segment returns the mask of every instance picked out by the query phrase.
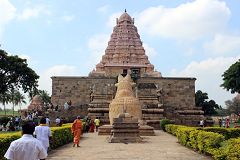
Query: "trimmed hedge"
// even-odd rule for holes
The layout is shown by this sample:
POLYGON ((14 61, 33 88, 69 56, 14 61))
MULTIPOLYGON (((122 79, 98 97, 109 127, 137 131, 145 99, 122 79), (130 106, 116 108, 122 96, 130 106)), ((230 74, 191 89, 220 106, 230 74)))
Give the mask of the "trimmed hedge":
MULTIPOLYGON (((72 141, 73 140, 73 136, 71 132, 71 124, 65 124, 61 127, 51 127, 52 137, 51 141, 50 142, 50 149, 54 149, 58 147, 68 143, 72 141)), ((12 133, 0 133, 0 160, 5 159, 4 156, 4 155, 9 147, 11 142, 15 140, 20 138, 21 136, 21 132, 16 132, 12 133)))
POLYGON ((165 126, 168 124, 173 124, 173 122, 172 122, 168 119, 163 119, 161 120, 160 121, 160 128, 164 131, 166 131, 165 126))
POLYGON ((240 137, 240 128, 229 128, 213 127, 207 127, 203 128, 198 128, 198 130, 202 130, 204 131, 218 133, 224 136, 226 140, 232 138, 236 138, 240 137))
POLYGON ((225 140, 223 135, 221 135, 217 133, 203 131, 199 131, 201 132, 198 132, 197 137, 197 147, 199 152, 202 153, 206 153, 212 155, 213 155, 213 152, 220 147, 220 144, 225 140))
POLYGON ((230 139, 224 142, 220 148, 213 153, 213 158, 219 160, 239 160, 240 158, 240 138, 235 138, 237 139, 230 139))
POLYGON ((3 157, 5 156, 4 155, 9 147, 11 142, 21 137, 21 133, 19 132, 16 132, 12 133, 8 133, 0 134, 0 158, 1 160, 6 158, 3 157))
POLYGON ((73 140, 73 136, 71 132, 71 126, 69 125, 65 125, 61 127, 52 127, 51 130, 52 134, 52 138, 50 142, 50 149, 54 149, 58 147, 68 143, 72 141, 73 140))
POLYGON ((180 143, 185 146, 191 147, 190 140, 190 133, 195 130, 196 130, 196 128, 186 127, 179 127, 176 132, 176 135, 180 143))
POLYGON ((166 131, 171 134, 175 136, 176 136, 177 132, 177 129, 180 128, 186 127, 186 126, 171 124, 169 124, 165 126, 166 131))
POLYGON ((165 126, 167 132, 177 136, 178 140, 181 144, 192 148, 196 151, 202 153, 211 155, 214 159, 221 160, 236 160, 240 159, 240 129, 238 128, 233 128, 229 129, 225 128, 215 127, 197 128, 170 124, 165 126), (237 138, 234 137, 239 137, 237 138))

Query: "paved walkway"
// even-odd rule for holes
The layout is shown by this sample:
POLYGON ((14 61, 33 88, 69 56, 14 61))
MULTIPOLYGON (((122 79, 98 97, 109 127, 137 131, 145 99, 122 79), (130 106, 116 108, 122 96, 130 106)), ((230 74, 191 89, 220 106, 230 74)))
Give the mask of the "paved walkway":
POLYGON ((80 142, 80 148, 72 147, 72 144, 68 144, 64 146, 50 152, 47 160, 82 160, 80 159, 88 160, 211 160, 211 158, 197 153, 183 146, 178 143, 176 137, 161 131, 155 131, 156 136, 143 137, 143 143, 132 143, 127 144, 119 143, 108 143, 106 140, 108 136, 98 136, 97 133, 90 133, 84 134, 80 142))

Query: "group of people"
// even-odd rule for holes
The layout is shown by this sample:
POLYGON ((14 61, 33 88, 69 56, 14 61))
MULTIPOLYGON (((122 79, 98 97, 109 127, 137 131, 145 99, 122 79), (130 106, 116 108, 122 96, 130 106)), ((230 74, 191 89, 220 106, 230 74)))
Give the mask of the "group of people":
POLYGON ((219 119, 219 127, 224 127, 229 128, 230 126, 230 120, 228 116, 227 118, 223 119, 219 119))
MULTIPOLYGON (((230 119, 231 118, 228 117, 224 118, 218 119, 218 123, 219 127, 229 128, 230 126, 230 119)), ((206 124, 206 120, 202 120, 204 119, 200 120, 199 124, 201 126, 199 127, 203 127, 208 126, 206 124)))
MULTIPOLYGON (((43 160, 48 157, 47 156, 48 149, 50 144, 49 142, 52 136, 50 128, 47 124, 47 118, 43 116, 40 120, 40 123, 37 127, 34 122, 29 120, 23 122, 22 125, 22 137, 12 142, 11 143, 7 151, 4 156, 5 158, 13 160, 33 160, 38 159, 43 160)), ((71 127, 72 135, 73 133, 73 147, 78 146, 76 147, 80 147, 79 143, 82 132, 83 127, 82 122, 80 116, 78 116, 74 121, 71 127)), ((94 121, 96 127, 96 131, 98 131, 99 123, 100 125, 100 121, 97 117, 94 121)))
POLYGON ((19 160, 40 159, 44 159, 47 157, 47 153, 49 145, 49 140, 51 137, 51 132, 49 126, 47 126, 45 117, 40 118, 40 125, 36 126, 34 122, 29 120, 26 121, 22 123, 22 137, 14 141, 10 144, 10 146, 4 156, 5 158, 13 160, 19 160))
POLYGON ((3 122, 0 126, 0 131, 13 131, 20 130, 21 128, 21 124, 20 126, 22 119, 20 116, 14 116, 16 117, 11 116, 13 117, 5 117, 8 119, 4 124, 3 122))
MULTIPOLYGON (((75 121, 74 119, 74 121, 71 128, 72 133, 74 138, 73 141, 73 147, 78 146, 76 147, 80 147, 79 144, 81 135, 84 130, 83 126, 84 126, 82 121, 79 115, 75 121)), ((96 128, 96 132, 98 132, 98 129, 100 125, 100 120, 97 116, 95 120, 94 118, 94 121, 90 119, 87 118, 83 120, 87 122, 85 122, 86 125, 88 121, 90 122, 88 126, 87 128, 85 124, 85 130, 88 130, 84 132, 94 132, 94 128, 96 128)))

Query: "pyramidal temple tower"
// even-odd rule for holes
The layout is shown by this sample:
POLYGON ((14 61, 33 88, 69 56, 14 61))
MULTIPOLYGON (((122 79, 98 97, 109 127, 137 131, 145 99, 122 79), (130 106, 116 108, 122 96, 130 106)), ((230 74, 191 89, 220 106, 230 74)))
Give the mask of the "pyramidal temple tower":
POLYGON ((175 121, 176 124, 195 125, 195 127, 203 116, 203 112, 200 108, 195 106, 195 82, 196 78, 188 77, 163 77, 160 72, 154 70, 154 66, 149 61, 136 27, 134 24, 134 19, 130 17, 128 13, 124 12, 120 17, 116 19, 116 23, 105 51, 100 62, 96 66, 96 68, 85 77, 81 76, 66 77, 60 76, 52 76, 52 92, 51 101, 54 106, 58 105, 61 111, 65 102, 72 100, 72 106, 67 112, 66 110, 67 115, 61 114, 61 112, 53 113, 57 116, 65 117, 69 119, 74 118, 78 115, 87 116, 87 115, 93 119, 96 117, 100 118, 102 124, 109 124, 109 106, 116 94, 117 89, 115 85, 117 82, 117 77, 120 73, 123 77, 129 74, 136 84, 133 88, 134 95, 139 101, 142 113, 142 119, 149 125, 155 128, 159 128, 159 120, 165 118, 175 121))
POLYGON ((116 19, 116 25, 113 30, 110 40, 101 61, 96 66, 96 70, 93 70, 90 74, 90 76, 103 76, 107 77, 118 76, 119 72, 125 75, 130 72, 133 76, 144 77, 142 76, 149 77, 161 77, 160 72, 154 71, 154 66, 149 62, 148 57, 145 53, 145 49, 143 47, 142 42, 138 33, 137 27, 134 24, 134 19, 130 17, 126 10, 120 17, 116 19))

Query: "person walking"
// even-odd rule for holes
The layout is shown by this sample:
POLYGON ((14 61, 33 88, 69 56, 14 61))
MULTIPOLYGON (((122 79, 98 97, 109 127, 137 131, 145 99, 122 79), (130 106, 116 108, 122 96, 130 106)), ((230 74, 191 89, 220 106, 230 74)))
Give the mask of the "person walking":
POLYGON ((40 125, 36 127, 35 126, 35 130, 34 134, 35 134, 37 139, 41 141, 46 151, 48 151, 49 143, 49 139, 50 139, 52 135, 51 136, 51 131, 49 127, 50 126, 47 126, 46 122, 46 118, 44 117, 40 119, 40 125))
POLYGON ((47 159, 47 153, 41 142, 37 139, 33 137, 33 134, 35 126, 33 122, 27 121, 28 122, 23 122, 22 127, 22 137, 12 142, 11 142, 10 146, 4 156, 6 159, 15 160, 35 160, 39 159, 44 160, 46 157, 47 159))
POLYGON ((49 117, 46 117, 46 125, 49 126, 50 126, 50 121, 49 117))
POLYGON ((204 120, 200 120, 200 127, 204 127, 204 120))
POLYGON ((82 131, 82 120, 81 122, 80 117, 79 115, 75 121, 74 119, 74 121, 71 128, 72 133, 74 138, 73 141, 74 144, 73 145, 74 148, 76 144, 78 148, 79 147, 80 147, 79 145, 81 133, 82 131))
POLYGON ((55 121, 56 125, 56 126, 60 126, 61 122, 61 120, 58 116, 55 121))
POLYGON ((98 117, 96 117, 96 119, 94 121, 96 128, 96 132, 98 132, 99 124, 100 126, 100 121, 98 117))

